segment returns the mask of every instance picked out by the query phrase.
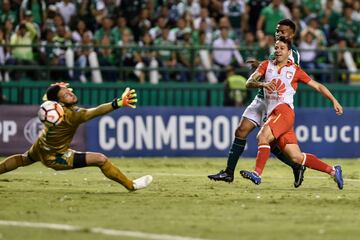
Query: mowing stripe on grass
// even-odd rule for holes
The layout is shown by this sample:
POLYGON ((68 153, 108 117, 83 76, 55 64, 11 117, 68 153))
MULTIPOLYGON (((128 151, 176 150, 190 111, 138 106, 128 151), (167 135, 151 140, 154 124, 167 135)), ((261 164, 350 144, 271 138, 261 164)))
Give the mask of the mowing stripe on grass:
POLYGON ((116 236, 138 238, 144 239, 163 240, 206 240, 204 239, 178 236, 161 234, 155 234, 136 231, 125 231, 112 229, 100 228, 87 228, 83 227, 64 224, 45 223, 35 222, 13 221, 0 220, 0 225, 7 226, 23 227, 32 228, 45 229, 66 231, 75 232, 87 232, 105 235, 112 236, 116 236))

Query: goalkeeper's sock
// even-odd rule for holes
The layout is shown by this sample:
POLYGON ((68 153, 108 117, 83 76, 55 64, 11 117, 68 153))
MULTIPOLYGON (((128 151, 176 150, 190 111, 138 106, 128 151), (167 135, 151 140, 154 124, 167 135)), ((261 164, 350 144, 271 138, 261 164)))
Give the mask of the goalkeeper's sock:
POLYGON ((333 167, 327 164, 316 157, 315 155, 306 153, 305 155, 304 153, 304 159, 302 163, 302 165, 303 165, 312 169, 313 169, 330 174, 331 175, 332 175, 334 171, 333 167))
POLYGON ((25 166, 23 162, 23 158, 21 154, 16 154, 18 155, 13 155, 7 158, 0 163, 0 174, 1 174, 17 169, 18 167, 25 166))
POLYGON ((119 183, 129 190, 133 190, 134 189, 133 185, 133 181, 127 178, 111 161, 108 160, 100 167, 105 176, 110 179, 119 183))
POLYGON ((256 161, 255 172, 259 175, 257 176, 261 176, 263 170, 266 164, 266 163, 270 156, 270 146, 266 144, 262 144, 258 146, 258 151, 256 161))
POLYGON ((228 156, 226 172, 230 174, 234 174, 235 169, 240 156, 243 152, 246 144, 246 139, 242 139, 235 137, 229 153, 228 156))
POLYGON ((275 155, 277 158, 278 159, 287 165, 293 168, 293 169, 297 169, 301 167, 301 165, 291 160, 285 156, 278 147, 275 147, 271 149, 271 153, 275 155))

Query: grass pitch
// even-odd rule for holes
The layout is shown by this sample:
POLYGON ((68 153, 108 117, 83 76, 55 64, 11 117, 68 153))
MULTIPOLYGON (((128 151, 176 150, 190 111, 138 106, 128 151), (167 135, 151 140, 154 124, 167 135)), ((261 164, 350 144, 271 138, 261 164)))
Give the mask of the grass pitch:
POLYGON ((329 240, 359 239, 360 231, 360 162, 356 160, 327 160, 328 164, 342 164, 345 181, 344 190, 338 190, 335 182, 325 174, 308 169, 302 186, 298 189, 293 188, 293 178, 291 169, 275 160, 270 160, 265 168, 262 185, 257 186, 239 175, 238 169, 252 169, 255 160, 239 160, 235 180, 232 184, 209 181, 206 175, 218 172, 226 165, 226 159, 174 158, 151 158, 147 159, 112 159, 129 177, 134 178, 151 173, 155 179, 148 189, 129 193, 126 189, 104 177, 97 167, 57 172, 38 163, 0 176, 0 221, 17 221, 29 223, 48 223, 65 224, 82 228, 74 231, 49 229, 45 227, 34 227, 16 226, 0 225, 0 239, 50 239, 54 240, 73 239, 191 239, 195 238, 208 239, 293 239, 324 239, 329 240), (97 233, 90 230, 97 227, 138 233, 135 237, 97 233))

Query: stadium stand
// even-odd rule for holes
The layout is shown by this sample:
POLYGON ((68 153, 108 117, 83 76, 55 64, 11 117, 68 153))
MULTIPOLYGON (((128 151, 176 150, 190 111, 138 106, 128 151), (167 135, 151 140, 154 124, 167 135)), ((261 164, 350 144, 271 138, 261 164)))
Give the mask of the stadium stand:
POLYGON ((63 81, 99 84, 129 82, 156 85, 179 83, 211 85, 220 84, 226 89, 227 70, 229 67, 234 68, 237 75, 247 78, 251 70, 245 60, 254 59, 264 60, 272 50, 271 47, 274 41, 274 32, 278 20, 289 18, 296 22, 298 30, 295 42, 301 53, 302 59, 301 64, 304 69, 322 83, 331 83, 346 84, 360 83, 360 49, 360 2, 355 0, 297 0, 293 1, 271 0, 262 1, 254 0, 89 0, 84 1, 66 0, 26 0, 20 1, 0 0, 0 82, 4 83, 29 81, 38 82, 63 81))

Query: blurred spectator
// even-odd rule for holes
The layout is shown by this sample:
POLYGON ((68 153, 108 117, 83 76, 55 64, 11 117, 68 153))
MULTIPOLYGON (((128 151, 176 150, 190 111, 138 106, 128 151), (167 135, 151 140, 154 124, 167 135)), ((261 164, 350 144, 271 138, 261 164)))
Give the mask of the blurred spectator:
POLYGON ((267 35, 273 36, 275 34, 277 23, 281 20, 285 18, 291 18, 286 16, 290 15, 288 14, 289 10, 282 4, 282 0, 273 0, 271 4, 261 10, 260 16, 257 22, 257 38, 262 38, 264 34, 267 35))
MULTIPOLYGON (((100 66, 105 67, 112 67, 116 66, 116 58, 114 52, 114 48, 111 47, 111 42, 109 37, 105 36, 104 36, 100 43, 102 47, 98 50, 99 55, 98 56, 100 66)), ((107 82, 114 82, 118 80, 118 71, 117 71, 110 69, 102 69, 101 72, 104 81, 107 82)))
MULTIPOLYGON (((95 21, 93 13, 92 15, 91 3, 90 5, 91 0, 83 0, 79 1, 76 1, 77 17, 79 19, 80 19, 84 20, 87 24, 88 27, 93 31, 96 24, 95 21)), ((49 7, 48 10, 50 7, 49 5, 49 7)))
POLYGON ((327 46, 327 40, 324 31, 321 29, 320 28, 318 19, 315 16, 314 18, 310 18, 308 21, 307 27, 300 33, 301 35, 301 39, 307 32, 311 32, 314 36, 317 42, 319 47, 321 46, 322 47, 327 46))
POLYGON ((319 16, 318 15, 322 9, 321 0, 302 0, 301 7, 302 5, 303 12, 303 16, 305 21, 308 21, 309 18, 313 18, 317 16, 319 16))
MULTIPOLYGON (((32 44, 34 44, 37 32, 33 24, 29 23, 22 22, 19 26, 15 33, 12 34, 10 41, 10 45, 15 47, 11 47, 11 58, 7 60, 7 65, 35 65, 32 44), (26 46, 15 46, 17 45, 28 45, 26 46)), ((21 71, 11 71, 11 78, 18 80, 20 76, 21 71)), ((36 70, 31 71, 26 71, 33 80, 37 80, 37 74, 36 70)))
POLYGON ((336 28, 340 19, 341 15, 334 10, 333 11, 334 5, 334 0, 326 0, 326 2, 325 7, 321 10, 319 15, 320 23, 321 24, 325 34, 328 41, 332 41, 329 43, 332 44, 336 38, 335 31, 336 28))
POLYGON ((95 19, 95 28, 98 28, 98 26, 101 26, 103 21, 106 17, 110 17, 106 8, 105 3, 101 0, 97 1, 92 1, 91 7, 91 12, 93 16, 95 19))
POLYGON ((139 55, 135 50, 134 48, 137 47, 134 41, 133 42, 133 37, 129 31, 125 29, 122 33, 122 39, 119 43, 120 49, 120 61, 121 61, 120 65, 124 67, 121 73, 120 81, 125 81, 132 80, 136 79, 136 77, 130 68, 134 68, 137 62, 141 61, 140 60, 138 56, 139 55))
POLYGON ((177 61, 175 50, 170 49, 174 47, 174 44, 170 41, 168 40, 169 30, 167 27, 164 27, 161 32, 161 38, 156 39, 154 42, 154 46, 157 47, 157 53, 156 55, 159 62, 159 64, 162 69, 160 70, 162 77, 163 80, 167 82, 170 81, 170 74, 168 70, 170 70, 172 74, 175 67, 176 67, 177 61), (163 49, 158 49, 158 48, 162 48, 163 49))
POLYGON ((39 25, 33 21, 33 14, 31 10, 26 10, 24 14, 23 20, 22 20, 23 22, 31 24, 36 30, 36 39, 34 40, 39 40, 41 37, 41 33, 39 25))
POLYGON ((56 29, 57 29, 61 26, 65 26, 67 30, 69 27, 67 25, 66 26, 62 16, 60 14, 56 14, 53 19, 54 27, 56 29))
MULTIPOLYGON (((8 44, 9 42, 10 44, 11 35, 12 35, 14 30, 14 26, 12 21, 11 19, 7 19, 5 22, 3 30, 4 34, 4 38, 8 44)), ((9 52, 8 50, 7 52, 9 52)))
POLYGON ((132 32, 131 29, 127 26, 127 22, 126 18, 120 16, 117 20, 117 22, 116 26, 113 27, 111 31, 111 39, 116 43, 117 43, 122 39, 122 35, 121 35, 124 30, 126 30, 130 32, 132 36, 132 32))
POLYGON ((246 102, 247 94, 246 82, 247 80, 246 78, 240 75, 236 74, 235 70, 233 67, 229 67, 226 69, 227 73, 227 78, 225 82, 225 94, 224 105, 227 106, 235 106, 237 107, 244 106, 246 102))
POLYGON ((272 0, 250 0, 252 1, 247 1, 247 7, 246 11, 248 16, 248 21, 247 25, 249 26, 249 30, 255 34, 257 29, 257 23, 262 9, 270 4, 272 0))
POLYGON ((229 27, 224 26, 220 26, 221 33, 219 38, 215 39, 212 46, 213 48, 213 57, 214 63, 220 70, 218 77, 218 81, 222 82, 226 79, 226 75, 225 68, 231 65, 233 61, 233 57, 235 57, 236 61, 237 61, 238 65, 243 65, 244 61, 241 55, 238 51, 234 41, 230 39, 228 35, 229 27))
POLYGON ((189 14, 193 17, 191 18, 196 18, 200 15, 201 7, 199 3, 199 0, 188 0, 187 3, 187 7, 186 12, 191 13, 189 14))
MULTIPOLYGON (((45 39, 41 41, 40 54, 40 64, 46 66, 59 66, 60 64, 60 60, 58 54, 56 50, 54 39, 55 35, 55 32, 51 29, 49 29, 44 32, 45 36, 45 39)), ((64 80, 60 78, 60 74, 56 74, 56 72, 55 71, 47 72, 43 71, 42 74, 41 78, 43 79, 47 79, 51 78, 53 80, 64 80), (51 75, 46 75, 48 73, 51 75)))
POLYGON ((360 22, 360 1, 354 1, 353 4, 353 8, 352 19, 357 22, 360 22))
POLYGON ((137 34, 138 36, 142 36, 150 30, 151 26, 150 16, 149 13, 148 9, 145 8, 141 10, 139 18, 139 22, 137 28, 137 34))
POLYGON ((205 36, 205 42, 206 44, 210 44, 212 41, 213 36, 212 31, 209 31, 207 25, 208 24, 204 21, 203 20, 200 24, 200 28, 196 30, 194 28, 192 31, 192 39, 194 44, 199 44, 200 42, 200 33, 202 32, 205 36))
POLYGON ((209 16, 209 14, 208 9, 204 8, 202 8, 200 12, 200 16, 194 19, 193 18, 193 23, 194 29, 199 29, 200 27, 200 23, 203 21, 205 21, 207 25, 208 29, 209 30, 211 31, 212 30, 214 25, 213 21, 209 16))
POLYGON ((74 63, 74 50, 72 47, 71 37, 71 33, 68 27, 64 25, 59 25, 56 29, 55 35, 53 39, 54 43, 56 47, 54 50, 56 54, 58 60, 58 64, 61 66, 65 66, 69 68, 68 72, 66 73, 65 71, 61 71, 57 74, 62 78, 60 79, 74 79, 74 69, 73 71, 74 63))
POLYGON ((357 39, 358 41, 359 39, 360 29, 360 23, 355 21, 352 19, 352 15, 353 11, 351 6, 345 6, 344 10, 344 14, 340 19, 336 29, 336 34, 337 32, 338 37, 345 39, 350 44, 349 47, 355 47, 357 39))
MULTIPOLYGON (((191 78, 189 70, 192 69, 192 70, 197 69, 199 69, 200 64, 200 60, 196 53, 194 51, 193 45, 191 37, 191 31, 192 30, 188 29, 183 31, 183 33, 182 40, 177 40, 177 45, 181 50, 177 52, 178 66, 181 68, 180 73, 180 81, 183 82, 189 81, 191 78)), ((197 81, 202 81, 199 71, 195 71, 194 78, 197 81)))
POLYGON ((95 2, 100 3, 98 2, 103 2, 105 6, 106 16, 113 18, 114 18, 118 17, 118 13, 119 7, 121 3, 121 0, 98 0, 95 2))
POLYGON ((49 5, 47 10, 46 17, 44 21, 43 27, 42 28, 42 32, 47 31, 45 30, 55 29, 55 21, 54 19, 57 13, 56 12, 56 6, 54 5, 49 5))
MULTIPOLYGON (((244 41, 242 45, 242 49, 240 52, 242 56, 245 61, 252 60, 266 60, 269 54, 269 49, 268 49, 266 44, 264 44, 260 45, 261 42, 257 41, 255 41, 255 37, 253 33, 250 31, 245 33, 245 36, 244 41)), ((264 41, 261 43, 265 43, 264 41)))
POLYGON ((13 23, 17 24, 18 20, 17 14, 15 11, 11 10, 11 4, 10 0, 3 0, 2 3, 2 7, 0 10, 0 25, 3 26, 7 20, 9 20, 13 23))
POLYGON ((72 33, 72 40, 76 43, 77 43, 81 42, 83 37, 85 33, 88 34, 91 39, 93 38, 93 35, 91 31, 89 30, 88 29, 86 24, 85 21, 81 20, 79 20, 77 24, 76 28, 72 33))
POLYGON ((96 44, 99 44, 101 40, 104 36, 108 36, 106 37, 110 38, 111 43, 114 44, 116 39, 114 39, 112 33, 111 34, 113 22, 111 18, 107 17, 102 20, 102 27, 97 30, 94 35, 94 39, 96 44))
MULTIPOLYGON (((4 28, 0 28, 0 65, 2 68, 5 64, 7 57, 7 51, 4 45, 7 43, 5 37, 5 33, 3 29, 4 28)), ((0 69, 0 82, 4 81, 7 82, 10 80, 7 71, 0 69)), ((1 95, 0 98, 2 97, 1 95)))
POLYGON ((299 43, 300 41, 300 33, 305 29, 307 25, 306 25, 305 21, 303 21, 299 7, 293 7, 292 10, 292 19, 291 19, 296 25, 296 29, 297 29, 295 34, 294 41, 294 42, 299 43))
POLYGON ((167 23, 167 20, 165 18, 161 17, 160 16, 157 20, 157 25, 150 29, 149 32, 150 36, 151 36, 153 41, 154 41, 161 38, 162 34, 162 30, 166 27, 167 23))
POLYGON ((302 32, 301 40, 299 46, 300 53, 301 59, 301 67, 310 72, 316 69, 316 65, 315 65, 317 49, 319 45, 319 42, 313 32, 309 31, 306 31, 302 32))
POLYGON ((240 44, 240 40, 238 35, 232 28, 228 17, 226 16, 224 17, 222 17, 219 21, 218 28, 214 31, 213 32, 212 38, 213 40, 218 38, 221 37, 221 28, 227 28, 228 30, 228 37, 233 40, 236 44, 240 44))
POLYGON ((136 63, 135 70, 135 74, 138 78, 141 83, 144 83, 146 79, 149 79, 149 82, 153 84, 157 84, 159 81, 160 76, 159 73, 157 69, 159 65, 156 59, 156 55, 154 51, 151 49, 153 46, 153 42, 151 37, 149 33, 145 33, 142 38, 142 39, 139 43, 139 47, 141 48, 140 53, 140 61, 136 63), (144 70, 145 66, 146 67, 152 68, 149 70, 144 70))
POLYGON ((72 0, 63 0, 61 1, 56 3, 56 6, 57 10, 62 17, 66 25, 69 25, 71 18, 76 15, 76 8, 75 4, 70 1, 72 0))
POLYGON ((101 73, 99 69, 99 64, 98 60, 97 55, 93 47, 94 45, 92 39, 92 35, 88 33, 84 33, 82 40, 78 45, 82 44, 76 48, 76 54, 77 58, 76 62, 76 66, 80 68, 75 68, 75 74, 74 78, 75 80, 79 80, 84 83, 88 82, 84 68, 88 66, 91 68, 91 76, 92 82, 97 83, 103 83, 101 73))
POLYGON ((242 39, 242 34, 247 27, 247 14, 245 14, 245 9, 246 3, 245 5, 245 0, 227 0, 223 2, 223 12, 226 17, 227 15, 229 19, 232 27, 235 31, 237 34, 239 39, 242 39))
POLYGON ((46 16, 46 4, 44 0, 23 0, 20 9, 20 20, 24 20, 28 15, 25 14, 29 11, 32 13, 33 22, 37 24, 37 26, 42 26, 43 22, 44 23, 46 16))
POLYGON ((199 36, 199 44, 198 49, 199 47, 198 54, 201 66, 201 69, 205 71, 203 72, 199 72, 198 78, 199 80, 197 81, 204 81, 205 76, 207 80, 210 83, 216 83, 218 82, 217 78, 212 70, 213 68, 212 60, 211 55, 209 49, 209 44, 207 41, 206 31, 200 31, 199 36))
POLYGON ((126 18, 127 19, 129 28, 132 29, 136 28, 138 24, 139 19, 139 15, 142 8, 146 6, 144 0, 121 0, 120 6, 119 7, 120 11, 119 16, 122 16, 126 18))
MULTIPOLYGON (((346 39, 339 39, 338 43, 333 46, 332 47, 331 56, 330 54, 330 59, 333 64, 333 65, 337 66, 338 70, 346 71, 341 73, 343 74, 341 75, 345 76, 345 80, 348 84, 350 80, 350 73, 354 73, 358 70, 353 57, 351 53, 347 48, 348 48, 346 39)), ((340 78, 335 78, 338 79, 342 79, 340 78)))
POLYGON ((177 27, 171 29, 169 33, 169 40, 175 43, 180 43, 184 41, 184 35, 187 33, 191 33, 191 28, 187 26, 186 27, 186 22, 184 18, 179 18, 177 21, 177 27))

